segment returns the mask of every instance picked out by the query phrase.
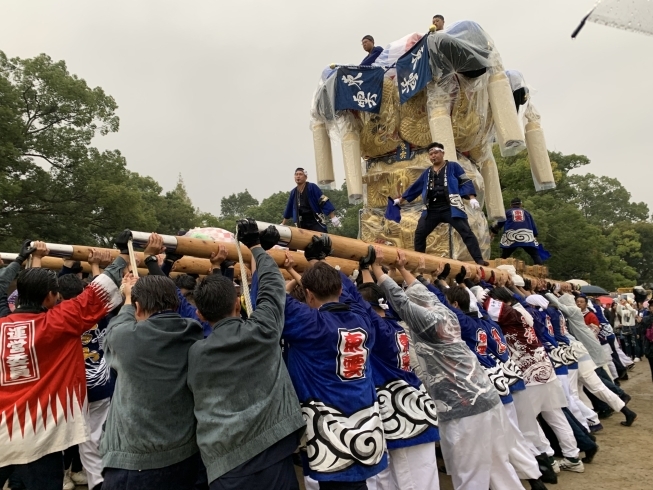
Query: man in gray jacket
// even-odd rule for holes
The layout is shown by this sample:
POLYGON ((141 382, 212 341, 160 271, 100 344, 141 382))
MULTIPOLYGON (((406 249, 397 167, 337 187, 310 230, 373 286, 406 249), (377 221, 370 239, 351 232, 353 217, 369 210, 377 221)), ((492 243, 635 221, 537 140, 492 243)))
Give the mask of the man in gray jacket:
POLYGON ((284 325, 285 283, 277 265, 265 251, 279 241, 278 231, 272 226, 260 234, 255 220, 241 220, 238 224, 238 240, 251 249, 259 276, 259 285, 255 311, 244 321, 240 314, 241 305, 232 281, 222 276, 209 275, 196 286, 194 296, 200 319, 212 323, 213 331, 204 341, 196 343, 189 351, 188 385, 193 393, 197 423, 197 440, 207 472, 211 490, 245 489, 250 490, 285 490, 298 489, 292 458, 305 425, 298 399, 283 361, 280 340, 284 325))
POLYGON ((192 394, 187 386, 188 350, 197 341, 203 339, 202 327, 197 321, 181 317, 176 311, 178 304, 177 290, 173 280, 164 276, 146 276, 136 280, 128 275, 123 281, 125 303, 120 312, 107 326, 104 341, 105 356, 108 366, 117 372, 117 380, 100 447, 104 466, 104 490, 140 489, 175 490, 193 488, 200 464, 195 434, 192 394))

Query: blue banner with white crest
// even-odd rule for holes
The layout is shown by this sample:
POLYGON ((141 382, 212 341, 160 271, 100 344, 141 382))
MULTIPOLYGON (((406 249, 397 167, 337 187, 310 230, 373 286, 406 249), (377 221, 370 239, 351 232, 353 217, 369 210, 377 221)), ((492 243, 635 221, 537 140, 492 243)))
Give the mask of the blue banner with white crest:
POLYGON ((423 89, 432 78, 432 73, 429 58, 429 51, 426 42, 428 35, 424 35, 421 40, 397 60, 396 66, 397 78, 397 82, 400 95, 400 103, 403 104, 423 89))
POLYGON ((382 100, 383 82, 385 71, 382 67, 371 67, 367 66, 353 67, 345 67, 343 66, 338 68, 337 74, 335 100, 335 110, 353 110, 364 111, 374 113, 379 113, 382 100))

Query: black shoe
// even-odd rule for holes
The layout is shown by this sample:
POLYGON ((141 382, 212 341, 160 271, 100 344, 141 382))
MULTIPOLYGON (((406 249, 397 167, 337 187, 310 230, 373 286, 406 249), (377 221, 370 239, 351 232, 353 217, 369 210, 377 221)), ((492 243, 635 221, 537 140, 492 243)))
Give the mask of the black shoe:
POLYGON ((547 488, 541 480, 542 479, 529 479, 528 481, 531 487, 531 490, 547 490, 547 488))
POLYGON ((594 457, 598 451, 599 448, 597 444, 597 446, 591 450, 585 451, 585 456, 586 457, 582 458, 583 463, 587 464, 592 463, 594 457))
POLYGON ((629 371, 633 369, 634 369, 635 365, 634 363, 632 364, 630 364, 627 368, 628 372, 629 371))
POLYGON ((630 401, 631 401, 632 397, 629 395, 625 393, 624 394, 620 396, 620 398, 627 406, 630 401))
POLYGON ((613 382, 616 386, 621 386, 619 381, 618 379, 614 379, 613 382))
POLYGON ((481 261, 476 261, 476 264, 479 265, 484 266, 486 267, 490 265, 489 262, 488 262, 484 260, 479 260, 481 261))
POLYGON ((634 422, 637 418, 637 414, 631 410, 624 406, 621 412, 626 416, 626 420, 621 422, 622 427, 623 426, 630 427, 634 422))
POLYGON ((615 410, 610 409, 609 410, 596 412, 600 420, 601 419, 607 418, 613 415, 614 411, 615 410))
POLYGON ((542 474, 540 478, 541 482, 553 484, 557 484, 557 476, 551 465, 548 455, 545 453, 543 453, 535 457, 538 463, 539 468, 542 474))
POLYGON ((624 380, 622 381, 629 380, 628 371, 626 370, 619 376, 619 380, 624 380))

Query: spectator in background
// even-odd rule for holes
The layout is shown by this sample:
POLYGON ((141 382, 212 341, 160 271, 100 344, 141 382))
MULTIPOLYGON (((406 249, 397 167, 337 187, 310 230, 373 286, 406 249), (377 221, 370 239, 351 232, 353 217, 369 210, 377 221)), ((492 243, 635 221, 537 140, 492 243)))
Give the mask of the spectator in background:
POLYGON ((365 35, 362 40, 362 44, 363 48, 368 54, 360 64, 364 66, 372 65, 383 51, 383 49, 379 46, 375 46, 374 38, 370 35, 365 35))

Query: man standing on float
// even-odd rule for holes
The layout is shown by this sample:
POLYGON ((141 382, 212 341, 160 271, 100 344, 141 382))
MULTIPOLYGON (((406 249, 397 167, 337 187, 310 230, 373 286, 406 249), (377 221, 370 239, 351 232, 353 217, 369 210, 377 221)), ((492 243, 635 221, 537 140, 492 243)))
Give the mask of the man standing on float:
POLYGON ((294 175, 295 183, 298 185, 291 191, 283 217, 281 225, 285 225, 288 220, 292 219, 299 228, 325 233, 327 232, 326 219, 327 215, 330 219, 332 224, 336 227, 340 227, 340 220, 335 213, 335 208, 328 198, 317 185, 307 181, 307 173, 305 169, 301 168, 297 168, 294 175))
POLYGON ((542 259, 539 254, 538 231, 533 218, 529 212, 522 208, 522 202, 520 198, 516 197, 511 200, 511 208, 506 211, 506 219, 497 223, 496 225, 490 228, 491 233, 496 235, 503 226, 504 232, 500 239, 501 257, 503 259, 509 258, 517 248, 521 248, 532 258, 535 265, 542 265, 542 259))
POLYGON ((395 199, 394 204, 399 206, 405 202, 411 202, 421 195, 425 208, 418 222, 415 233, 414 246, 415 251, 424 253, 426 249, 426 240, 429 234, 441 223, 448 223, 459 233, 475 263, 486 266, 490 265, 483 259, 478 240, 470 228, 464 208, 463 199, 469 199, 472 209, 480 209, 480 204, 476 198, 476 191, 473 183, 458 162, 444 160, 444 147, 441 143, 433 142, 428 147, 428 153, 432 166, 424 171, 421 175, 404 193, 400 198, 395 199))

